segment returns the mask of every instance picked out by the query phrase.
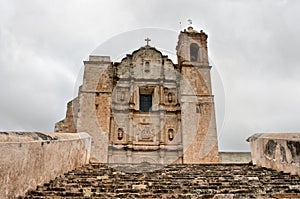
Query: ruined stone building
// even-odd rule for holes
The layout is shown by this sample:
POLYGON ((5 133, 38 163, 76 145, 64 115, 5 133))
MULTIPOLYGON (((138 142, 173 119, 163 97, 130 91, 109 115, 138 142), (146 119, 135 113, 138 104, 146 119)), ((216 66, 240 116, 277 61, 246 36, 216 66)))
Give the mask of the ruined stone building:
POLYGON ((55 125, 55 132, 88 132, 92 137, 92 148, 91 155, 95 160, 105 163, 139 163, 144 162, 165 164, 174 163, 180 164, 187 163, 219 162, 214 101, 211 85, 210 66, 208 60, 207 35, 202 30, 199 32, 190 27, 188 29, 180 32, 176 49, 178 59, 176 64, 154 47, 149 45, 149 39, 146 39, 147 45, 142 47, 127 55, 119 62, 112 62, 108 56, 89 56, 89 60, 84 61, 84 72, 83 83, 79 89, 77 97, 68 103, 66 118, 55 125))
POLYGON ((212 199, 221 198, 300 198, 300 133, 257 133, 248 138, 251 148, 251 158, 247 160, 247 155, 233 152, 218 152, 214 99, 212 92, 207 49, 207 35, 202 31, 196 31, 191 27, 180 32, 176 49, 178 59, 176 64, 154 47, 149 45, 149 38, 146 45, 125 56, 120 62, 112 62, 108 56, 90 56, 88 61, 84 61, 85 66, 83 80, 83 84, 79 87, 78 96, 67 104, 66 118, 55 125, 56 133, 44 132, 0 132, 0 198, 22 198, 26 199, 55 198, 208 198, 212 199))

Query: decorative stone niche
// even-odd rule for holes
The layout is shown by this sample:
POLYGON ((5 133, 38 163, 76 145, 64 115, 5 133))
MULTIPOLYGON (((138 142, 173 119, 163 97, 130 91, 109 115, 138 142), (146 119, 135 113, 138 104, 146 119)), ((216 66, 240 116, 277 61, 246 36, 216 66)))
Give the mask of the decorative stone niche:
POLYGON ((174 138, 174 130, 172 129, 168 129, 168 137, 169 141, 172 141, 174 138))
POLYGON ((122 140, 124 136, 124 132, 123 128, 118 128, 117 135, 118 140, 122 140))

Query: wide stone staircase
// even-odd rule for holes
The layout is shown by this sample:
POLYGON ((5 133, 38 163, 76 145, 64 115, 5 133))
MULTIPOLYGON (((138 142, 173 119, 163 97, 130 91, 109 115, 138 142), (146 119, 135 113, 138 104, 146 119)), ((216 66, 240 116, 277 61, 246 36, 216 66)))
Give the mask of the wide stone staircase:
POLYGON ((136 165, 111 165, 91 163, 85 166, 69 172, 55 179, 50 182, 29 191, 24 198, 128 198, 300 198, 300 177, 274 171, 270 169, 256 167, 251 164, 209 164, 187 165, 170 165, 163 167, 159 165, 151 165, 144 163, 136 165))

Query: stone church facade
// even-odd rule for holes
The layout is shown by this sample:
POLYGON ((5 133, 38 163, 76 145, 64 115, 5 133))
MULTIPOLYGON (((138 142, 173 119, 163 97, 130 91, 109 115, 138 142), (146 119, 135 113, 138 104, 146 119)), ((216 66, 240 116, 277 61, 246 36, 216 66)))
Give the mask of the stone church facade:
POLYGON ((88 132, 92 137, 92 147, 91 155, 94 160, 105 163, 137 163, 146 162, 158 164, 171 164, 219 162, 214 102, 214 97, 212 93, 210 72, 211 68, 208 61, 207 42, 207 36, 203 31, 199 32, 188 26, 188 29, 180 32, 176 49, 177 53, 178 63, 174 64, 168 56, 164 55, 154 47, 147 45, 127 55, 119 62, 112 62, 108 56, 89 56, 89 60, 84 62, 84 72, 83 83, 79 89, 77 97, 68 103, 66 117, 55 125, 55 132, 88 132))

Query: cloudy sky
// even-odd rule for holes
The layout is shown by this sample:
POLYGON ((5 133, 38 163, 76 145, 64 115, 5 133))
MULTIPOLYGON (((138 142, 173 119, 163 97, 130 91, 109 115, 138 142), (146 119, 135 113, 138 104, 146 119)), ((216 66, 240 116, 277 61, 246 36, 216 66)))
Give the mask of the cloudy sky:
POLYGON ((137 29, 154 28, 178 32, 187 25, 187 19, 192 19, 194 28, 199 30, 203 29, 209 36, 209 56, 211 60, 211 64, 216 70, 218 75, 214 75, 214 81, 222 82, 221 86, 224 93, 220 92, 220 87, 215 88, 218 120, 219 148, 224 151, 239 151, 250 150, 245 138, 257 132, 300 132, 300 41, 299 37, 300 29, 300 1, 274 0, 256 0, 250 1, 224 0, 202 1, 154 0, 150 1, 142 0, 112 0, 108 1, 94 0, 41 1, 37 0, 0 0, 0 81, 1 87, 0 110, 0 130, 53 131, 54 123, 64 118, 66 109, 66 103, 74 97, 83 60, 99 46, 120 34, 137 29))

